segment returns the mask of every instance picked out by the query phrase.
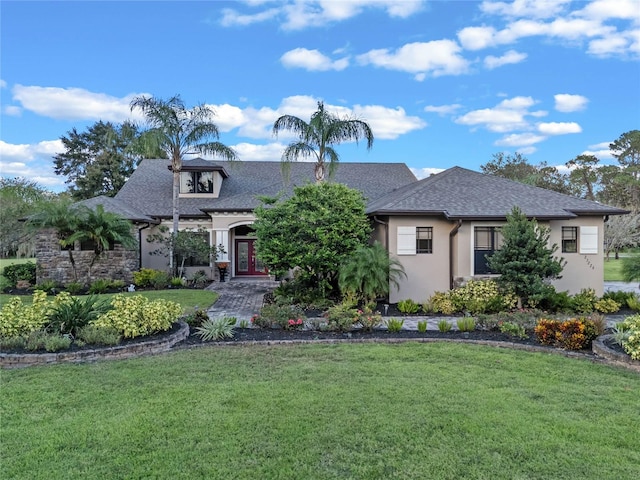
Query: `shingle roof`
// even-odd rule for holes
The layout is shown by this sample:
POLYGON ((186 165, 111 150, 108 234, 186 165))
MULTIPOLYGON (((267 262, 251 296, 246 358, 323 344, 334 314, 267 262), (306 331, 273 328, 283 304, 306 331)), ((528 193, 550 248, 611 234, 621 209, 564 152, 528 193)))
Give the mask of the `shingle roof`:
POLYGON ((117 199, 105 196, 98 196, 90 199, 77 202, 75 205, 83 205, 89 208, 93 209, 98 205, 102 205, 105 211, 117 214, 129 220, 136 222, 142 222, 157 223, 154 219, 138 211, 129 205, 117 199))
POLYGON ((628 213, 624 210, 577 198, 552 191, 524 184, 499 177, 483 174, 459 167, 455 167, 401 188, 370 203, 367 209, 368 214, 440 214, 452 219, 502 219, 517 205, 528 217, 534 217, 538 219, 571 218, 581 215, 612 215, 628 213))
MULTIPOLYGON (((289 183, 284 182, 280 162, 266 161, 217 161, 210 164, 222 168, 230 175, 223 181, 219 198, 199 198, 181 197, 179 202, 180 216, 185 217, 204 217, 203 211, 240 211, 252 210, 261 204, 257 196, 274 196, 283 191, 290 196, 292 187, 314 181, 314 173, 313 164, 306 162, 292 162, 289 183)), ((170 217, 172 210, 172 172, 168 170, 170 162, 166 160, 143 160, 128 181, 115 197, 115 199, 151 217, 170 217)), ((337 168, 333 180, 359 190, 371 201, 398 188, 417 181, 415 177, 404 163, 345 163, 341 162, 337 168)), ((198 165, 201 166, 203 159, 197 159, 198 165)))

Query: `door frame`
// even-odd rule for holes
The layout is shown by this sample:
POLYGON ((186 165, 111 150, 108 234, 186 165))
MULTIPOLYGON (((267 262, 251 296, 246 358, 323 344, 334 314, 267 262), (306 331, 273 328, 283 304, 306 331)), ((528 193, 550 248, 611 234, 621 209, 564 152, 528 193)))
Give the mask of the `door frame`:
POLYGON ((256 270, 255 244, 256 238, 234 238, 234 249, 235 253, 234 264, 235 276, 267 276, 268 274, 266 267, 262 270, 256 270), (239 252, 239 243, 246 242, 248 243, 248 259, 249 271, 240 271, 239 266, 240 257, 239 252))

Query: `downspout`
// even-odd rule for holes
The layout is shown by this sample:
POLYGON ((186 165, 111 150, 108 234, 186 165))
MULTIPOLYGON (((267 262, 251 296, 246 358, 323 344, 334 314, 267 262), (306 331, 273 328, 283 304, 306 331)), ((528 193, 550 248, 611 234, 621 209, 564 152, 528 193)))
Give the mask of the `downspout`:
POLYGON ((148 221, 144 227, 138 228, 138 245, 139 243, 138 252, 138 266, 139 271, 142 267, 142 233, 141 235, 142 230, 149 228, 151 225, 148 221))
POLYGON ((372 218, 374 222, 380 224, 384 226, 385 236, 385 242, 384 246, 387 250, 388 251, 389 240, 389 236, 388 223, 378 219, 377 216, 374 215, 372 218))
POLYGON ((454 262, 453 252, 454 244, 454 238, 457 234, 462 225, 462 221, 463 220, 459 219, 454 227, 451 231, 449 235, 449 268, 450 286, 450 290, 454 290, 454 280, 453 276, 454 262))

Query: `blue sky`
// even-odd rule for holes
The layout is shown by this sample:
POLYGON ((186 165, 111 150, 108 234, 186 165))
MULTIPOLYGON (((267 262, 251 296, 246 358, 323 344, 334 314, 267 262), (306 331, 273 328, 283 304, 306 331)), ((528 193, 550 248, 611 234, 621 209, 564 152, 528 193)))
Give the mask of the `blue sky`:
POLYGON ((272 137, 270 128, 278 115, 291 114, 308 120, 320 99, 330 111, 368 121, 376 138, 371 152, 362 145, 344 144, 337 148, 343 162, 405 162, 419 178, 456 165, 477 170, 497 152, 522 153, 532 162, 560 166, 578 155, 588 152, 611 164, 608 144, 625 132, 640 128, 640 0, 400 1, 369 0, 331 1, 251 1, 241 2, 177 2, 163 1, 59 2, 3 1, 0 5, 1 29, 0 74, 0 174, 4 177, 25 176, 56 192, 64 188, 64 178, 54 175, 52 156, 62 150, 60 138, 74 128, 81 132, 98 120, 121 122, 127 119, 142 120, 130 112, 129 103, 135 95, 147 94, 167 98, 179 93, 189 107, 202 102, 214 107, 222 142, 236 149, 243 160, 279 160, 288 136, 272 137))

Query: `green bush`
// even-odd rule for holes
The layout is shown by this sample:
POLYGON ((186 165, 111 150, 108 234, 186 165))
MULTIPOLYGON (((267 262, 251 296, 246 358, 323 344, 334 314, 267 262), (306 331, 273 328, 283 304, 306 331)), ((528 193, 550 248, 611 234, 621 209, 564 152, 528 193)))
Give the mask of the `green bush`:
POLYGON ((629 316, 622 322, 618 323, 617 328, 616 339, 621 345, 625 351, 630 355, 632 359, 640 360, 640 314, 637 315, 629 316))
POLYGON ((343 332, 350 331, 359 319, 359 315, 358 311, 351 302, 343 302, 343 303, 335 305, 329 308, 326 313, 325 316, 327 320, 329 329, 343 332))
POLYGON ((148 268, 143 268, 138 271, 133 273, 134 284, 138 287, 143 288, 147 288, 151 287, 157 289, 166 288, 169 282, 169 275, 165 272, 148 268))
POLYGON ((176 288, 181 288, 184 286, 184 282, 182 278, 180 277, 173 277, 170 279, 170 283, 171 287, 176 288))
POLYGON ((196 306, 193 311, 184 318, 185 322, 191 327, 193 328, 201 326, 205 321, 209 319, 209 317, 206 310, 201 309, 196 306))
POLYGON ((464 332, 471 332, 475 330, 475 319, 472 317, 464 317, 457 319, 456 323, 459 330, 459 331, 464 332))
POLYGON ((450 292, 450 298, 454 306, 456 311, 464 311, 472 314, 485 313, 494 313, 513 308, 517 300, 515 296, 510 294, 503 295, 500 290, 498 284, 492 280, 475 281, 470 279, 465 285, 455 289, 450 292))
POLYGON ((614 313, 620 310, 620 304, 612 299, 608 299, 602 298, 594 303, 594 310, 598 312, 605 313, 614 313))
POLYGON ((532 298, 534 304, 536 308, 550 312, 569 312, 573 310, 572 298, 567 291, 558 292, 550 284, 547 289, 532 298))
POLYGON ((636 312, 640 312, 640 296, 639 296, 634 295, 627 299, 627 306, 632 310, 636 312))
POLYGON ((385 323, 387 328, 389 332, 394 333, 400 332, 401 331, 404 324, 404 320, 400 319, 390 318, 385 323))
POLYGON ((8 279, 11 283, 14 288, 19 280, 23 280, 27 281, 32 285, 36 283, 36 264, 32 262, 27 262, 25 263, 13 264, 6 266, 2 272, 2 275, 8 279))
POLYGON ((12 282, 8 279, 2 275, 0 275, 0 292, 4 292, 8 290, 13 287, 12 282))
POLYGON ((301 308, 295 305, 288 305, 270 304, 262 307, 260 313, 262 321, 269 324, 269 326, 276 324, 285 329, 291 328, 303 324, 305 317, 304 313, 301 308), (301 323, 293 325, 289 322, 292 320, 296 323, 299 319, 303 321, 301 323))
POLYGON ((0 337, 0 350, 4 350, 23 349, 26 347, 26 341, 25 337, 19 336, 14 337, 0 337))
POLYGON ((86 297, 73 297, 53 307, 49 314, 49 324, 48 329, 54 333, 63 334, 77 335, 79 330, 109 310, 110 306, 108 302, 104 300, 100 300, 94 295, 86 297))
POLYGON ((597 300, 597 298, 594 290, 590 288, 585 289, 581 289, 580 293, 574 295, 571 299, 571 308, 575 313, 582 314, 588 314, 594 311, 594 306, 597 300))
POLYGON ((435 292, 428 302, 431 306, 433 312, 437 313, 441 313, 445 315, 450 315, 456 312, 456 307, 453 302, 451 298, 450 292, 435 292))
POLYGON ((23 304, 21 298, 17 296, 13 297, 4 305, 0 311, 0 337, 12 337, 28 335, 32 332, 42 330, 48 321, 48 314, 52 307, 62 300, 68 298, 69 294, 64 292, 55 297, 53 302, 48 301, 46 293, 42 291, 36 291, 33 295, 31 304, 27 305, 23 304))
POLYGON ((111 301, 112 309, 102 315, 93 324, 97 326, 114 328, 126 338, 133 338, 141 336, 150 335, 163 331, 169 330, 181 313, 182 309, 178 303, 160 299, 152 301, 141 295, 126 296, 122 294, 116 294, 111 301))
POLYGON ((616 302, 620 305, 623 306, 627 305, 628 299, 636 296, 633 292, 619 291, 606 291, 602 297, 602 299, 610 299, 616 302))
POLYGON ((397 305, 398 310, 402 313, 407 314, 413 314, 417 313, 420 309, 420 305, 411 299, 406 299, 404 300, 400 300, 397 305))
POLYGON ((425 333, 427 330, 427 321, 418 321, 417 325, 417 329, 419 333, 425 333))
POLYGON ((89 287, 88 292, 90 294, 102 294, 107 292, 111 287, 111 281, 108 279, 98 279, 93 281, 89 287))
POLYGON ((94 325, 87 325, 78 331, 76 342, 80 341, 90 345, 107 346, 114 346, 119 344, 122 337, 115 328, 102 327, 98 327, 94 325))
POLYGON ((500 332, 505 333, 513 337, 520 338, 524 339, 528 337, 524 327, 518 324, 510 322, 504 322, 499 325, 500 332))
POLYGON ((372 331, 376 327, 382 323, 382 318, 379 312, 374 312, 371 305, 366 305, 361 310, 357 310, 358 316, 357 322, 361 325, 364 331, 372 331))
POLYGON ((38 284, 34 287, 34 291, 36 290, 40 290, 48 294, 54 294, 59 287, 58 283, 54 280, 45 280, 38 284))
POLYGON ((227 338, 232 338, 234 334, 234 328, 237 321, 236 317, 220 317, 213 319, 209 319, 203 322, 201 327, 196 328, 196 334, 200 336, 203 341, 215 341, 227 338))
POLYGON ((44 331, 40 330, 32 332, 27 336, 24 348, 30 351, 35 351, 44 350, 48 352, 55 352, 67 349, 71 346, 72 341, 70 337, 66 336, 61 336, 57 334, 48 333, 44 331))
POLYGON ((438 322, 438 329, 441 333, 445 333, 451 331, 452 327, 451 323, 450 323, 446 320, 443 319, 438 322))
POLYGON ((48 352, 55 352, 67 349, 71 346, 72 341, 70 337, 67 336, 52 335, 45 337, 44 345, 44 349, 48 352))
POLYGON ((75 295, 81 292, 83 288, 84 288, 82 283, 78 282, 69 282, 65 287, 66 291, 73 295, 75 295))

